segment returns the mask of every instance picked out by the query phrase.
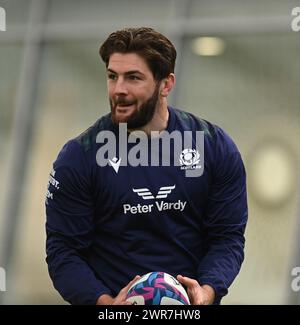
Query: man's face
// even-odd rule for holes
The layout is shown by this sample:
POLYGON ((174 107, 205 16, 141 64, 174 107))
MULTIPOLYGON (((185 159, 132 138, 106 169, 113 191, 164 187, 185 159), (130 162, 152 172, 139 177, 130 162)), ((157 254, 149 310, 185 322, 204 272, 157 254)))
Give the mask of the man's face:
POLYGON ((159 82, 155 81, 151 71, 143 58, 134 53, 129 53, 125 54, 119 53, 113 53, 110 58, 107 70, 108 79, 108 91, 113 123, 115 124, 122 123, 127 123, 129 128, 138 128, 147 124, 152 118, 155 112, 157 106, 159 95, 159 82))

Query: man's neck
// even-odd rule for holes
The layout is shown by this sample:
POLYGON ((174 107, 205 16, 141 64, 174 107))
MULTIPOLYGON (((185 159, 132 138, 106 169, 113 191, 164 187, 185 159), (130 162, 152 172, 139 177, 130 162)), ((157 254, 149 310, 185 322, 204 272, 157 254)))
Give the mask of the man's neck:
MULTIPOLYGON (((150 122, 149 122, 144 126, 138 129, 140 131, 144 131, 147 135, 151 135, 151 131, 156 131, 160 132, 166 129, 168 124, 169 117, 169 113, 166 101, 159 106, 155 112, 153 117, 150 122)), ((133 130, 129 130, 132 131, 137 131, 137 129, 133 130)))

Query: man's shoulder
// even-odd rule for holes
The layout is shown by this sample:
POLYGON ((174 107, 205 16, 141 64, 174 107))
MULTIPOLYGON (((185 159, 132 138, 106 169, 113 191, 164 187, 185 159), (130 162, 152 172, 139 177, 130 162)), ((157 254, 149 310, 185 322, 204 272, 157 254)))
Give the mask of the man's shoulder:
POLYGON ((60 151, 57 158, 55 163, 61 165, 77 165, 86 160, 88 156, 88 152, 92 152, 93 147, 96 143, 96 139, 97 135, 100 131, 107 130, 111 130, 111 122, 109 114, 107 114, 99 119, 91 126, 79 135, 77 137, 73 138, 66 142, 60 151))
POLYGON ((203 131, 205 135, 206 136, 210 138, 215 139, 216 136, 219 128, 218 126, 204 119, 197 116, 192 113, 177 108, 173 108, 179 122, 179 123, 183 125, 185 129, 194 131, 203 131))
POLYGON ((96 138, 99 132, 107 130, 112 130, 112 126, 110 114, 107 114, 98 119, 95 123, 75 138, 73 140, 78 143, 83 150, 85 152, 89 151, 96 142, 96 138))
POLYGON ((231 150, 238 151, 238 150, 232 138, 222 127, 207 120, 199 117, 191 113, 177 108, 173 108, 174 111, 180 124, 184 126, 182 127, 187 130, 198 131, 203 131, 205 138, 207 144, 211 146, 223 146, 227 147, 231 150))

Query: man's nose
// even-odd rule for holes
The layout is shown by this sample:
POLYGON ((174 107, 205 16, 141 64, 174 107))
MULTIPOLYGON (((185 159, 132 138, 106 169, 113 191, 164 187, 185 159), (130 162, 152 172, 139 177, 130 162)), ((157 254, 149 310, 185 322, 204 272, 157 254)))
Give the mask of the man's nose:
POLYGON ((125 80, 123 78, 119 77, 116 82, 115 87, 115 94, 118 95, 127 95, 128 93, 128 92, 125 80))

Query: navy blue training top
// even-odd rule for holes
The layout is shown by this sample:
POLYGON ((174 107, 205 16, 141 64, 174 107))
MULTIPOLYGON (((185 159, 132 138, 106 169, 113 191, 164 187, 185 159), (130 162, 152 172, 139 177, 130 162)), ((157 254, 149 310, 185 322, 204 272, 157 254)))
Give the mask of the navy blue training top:
MULTIPOLYGON (((244 257, 244 233, 248 215, 247 206, 245 169, 238 149, 228 135, 220 128, 189 113, 169 107, 169 118, 167 131, 204 131, 204 173, 198 177, 187 177, 182 166, 117 166, 117 160, 101 167, 97 162, 97 153, 105 145, 97 142, 97 135, 104 130, 117 134, 117 128, 112 124, 110 114, 103 117, 81 135, 65 144, 54 163, 49 180, 46 203, 46 241, 47 261, 50 275, 55 287, 64 299, 73 304, 95 304, 99 296, 105 293, 114 296, 137 274, 142 275, 151 271, 164 271, 175 276, 179 274, 197 279, 200 284, 209 284, 215 289, 216 295, 215 303, 219 303, 239 271, 244 257)), ((183 157, 189 165, 189 154, 183 157)), ((171 157, 174 161, 179 157, 171 157)))

